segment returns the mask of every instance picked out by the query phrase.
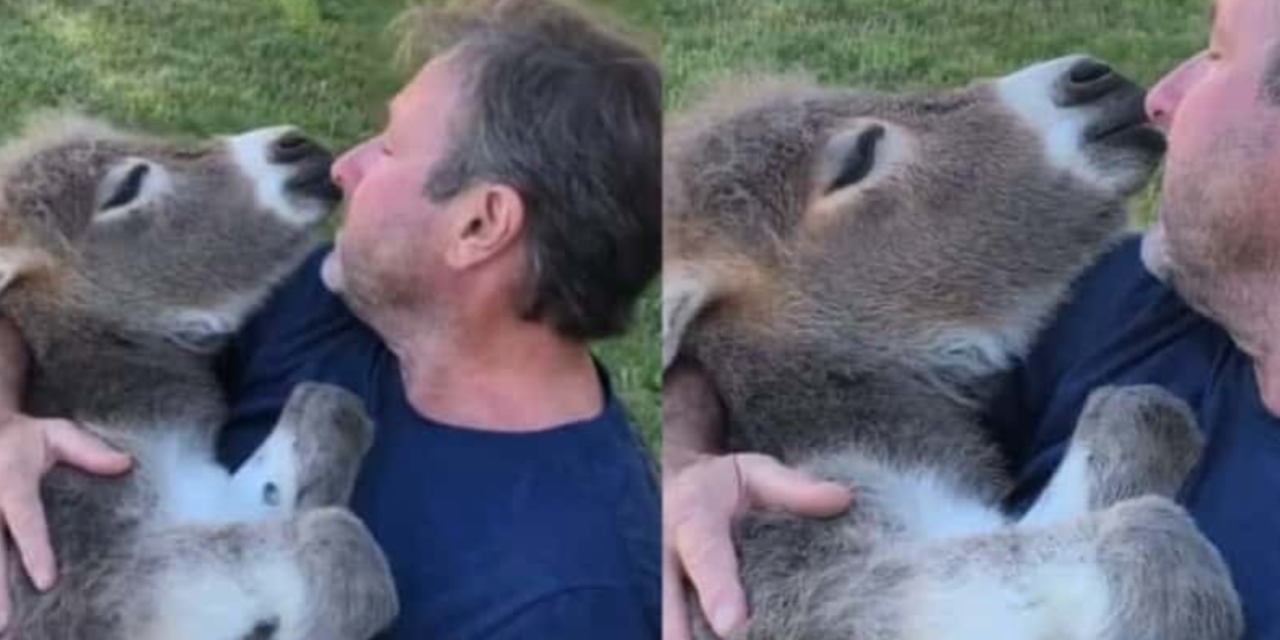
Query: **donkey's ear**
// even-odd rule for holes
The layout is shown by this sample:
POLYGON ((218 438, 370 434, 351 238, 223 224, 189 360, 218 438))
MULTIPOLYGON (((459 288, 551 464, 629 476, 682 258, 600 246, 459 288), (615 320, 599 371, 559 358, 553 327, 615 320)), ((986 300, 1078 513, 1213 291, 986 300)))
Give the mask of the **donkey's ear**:
POLYGON ((47 253, 37 249, 15 246, 0 246, 0 295, 9 290, 11 286, 23 276, 49 264, 51 260, 47 253))

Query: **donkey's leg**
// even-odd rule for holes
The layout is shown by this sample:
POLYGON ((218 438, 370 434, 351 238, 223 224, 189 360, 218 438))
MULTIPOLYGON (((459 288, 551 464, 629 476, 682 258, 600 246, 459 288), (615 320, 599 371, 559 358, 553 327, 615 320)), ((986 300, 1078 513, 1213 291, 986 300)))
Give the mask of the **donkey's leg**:
MULTIPOLYGON (((1074 521, 1037 528, 1008 527, 995 533, 897 546, 875 531, 772 514, 746 518, 738 543, 753 620, 742 637, 751 639, 862 640, 897 638, 905 640, 1068 640, 1236 640, 1242 631, 1243 617, 1225 565, 1180 507, 1163 498, 1146 497, 1112 506, 1074 521), (811 548, 809 542, 837 535, 845 540, 846 553, 813 557, 814 550, 829 553, 830 545, 811 548)), ((712 638, 699 620, 699 637, 712 638)))
POLYGON ((67 595, 92 599, 121 626, 120 640, 368 640, 389 625, 399 608, 388 565, 365 527, 347 511, 334 508, 308 510, 288 519, 212 527, 191 527, 143 536, 127 555, 100 559, 91 576, 84 576, 67 595))
POLYGON ((1174 497, 1199 459, 1203 448, 1203 437, 1189 408, 1179 399, 1157 386, 1102 387, 1089 395, 1067 453, 1044 493, 1021 520, 1023 524, 1035 526, 1064 521, 1133 497, 1150 494, 1174 497))
POLYGON ((296 509, 345 504, 350 496, 363 458, 372 444, 374 428, 358 397, 338 387, 324 384, 306 383, 295 388, 273 432, 254 454, 232 477, 232 487, 237 499, 270 512, 290 512, 296 509))
POLYGON ((905 591, 904 619, 910 632, 903 637, 981 638, 986 637, 1100 640, 1236 640, 1243 631, 1243 614, 1225 563, 1181 507, 1164 497, 1148 496, 1116 504, 1072 522, 1037 529, 1011 528, 997 534, 947 542, 913 551, 920 576, 905 591))

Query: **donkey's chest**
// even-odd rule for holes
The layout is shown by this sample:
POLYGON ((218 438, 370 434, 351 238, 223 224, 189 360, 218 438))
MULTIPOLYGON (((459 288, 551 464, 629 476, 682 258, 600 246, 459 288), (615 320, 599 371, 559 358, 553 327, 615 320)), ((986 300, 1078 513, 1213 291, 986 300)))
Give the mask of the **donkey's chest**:
POLYGON ((162 527, 178 524, 220 524, 257 519, 266 512, 260 501, 247 500, 236 487, 233 475, 216 461, 212 437, 201 428, 188 426, 184 428, 173 428, 144 437, 129 436, 127 447, 136 457, 135 473, 139 476, 148 496, 151 510, 147 526, 162 527))
POLYGON ((998 504, 989 498, 987 487, 976 486, 969 477, 944 467, 888 461, 864 454, 846 454, 813 459, 800 466, 818 477, 830 478, 853 488, 855 499, 850 511, 852 520, 874 530, 874 534, 898 544, 969 536, 998 530, 1008 523, 998 504))
POLYGON ((991 532, 1003 527, 1008 522, 997 506, 985 500, 976 492, 958 482, 952 476, 929 469, 893 470, 875 475, 859 493, 867 508, 880 510, 887 522, 894 523, 905 540, 931 540, 961 537, 991 532))

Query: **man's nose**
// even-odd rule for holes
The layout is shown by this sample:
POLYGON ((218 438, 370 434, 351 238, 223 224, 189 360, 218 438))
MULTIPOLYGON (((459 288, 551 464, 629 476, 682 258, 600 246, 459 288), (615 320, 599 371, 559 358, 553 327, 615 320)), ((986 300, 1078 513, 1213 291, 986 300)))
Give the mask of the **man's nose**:
POLYGON ((1192 73, 1199 60, 1198 56, 1184 62, 1163 78, 1148 92, 1145 103, 1146 112, 1150 121, 1158 127, 1166 131, 1170 128, 1174 115, 1184 96, 1192 73))
POLYGON ((1151 90, 1146 97, 1145 107, 1148 117, 1152 123, 1161 129, 1168 130, 1177 102, 1168 87, 1162 83, 1151 90))
POLYGON ((339 186, 348 195, 358 184, 363 177, 363 158, 372 141, 367 141, 347 151, 334 162, 331 169, 331 175, 333 182, 339 186))

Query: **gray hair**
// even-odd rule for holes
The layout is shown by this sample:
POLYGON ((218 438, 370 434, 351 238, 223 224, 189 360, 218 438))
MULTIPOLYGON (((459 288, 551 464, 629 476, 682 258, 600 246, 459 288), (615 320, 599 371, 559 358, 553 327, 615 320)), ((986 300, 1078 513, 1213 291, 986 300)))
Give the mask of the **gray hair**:
POLYGON ((411 36, 413 48, 425 42, 456 55, 470 101, 467 115, 453 134, 452 148, 426 179, 426 195, 436 201, 448 200, 473 183, 484 181, 508 185, 521 195, 527 213, 525 244, 529 261, 516 303, 521 317, 548 322, 564 336, 583 341, 621 333, 628 325, 635 302, 659 270, 661 259, 661 82, 657 64, 637 46, 578 9, 547 0, 500 0, 468 4, 466 10, 420 10, 411 36))

